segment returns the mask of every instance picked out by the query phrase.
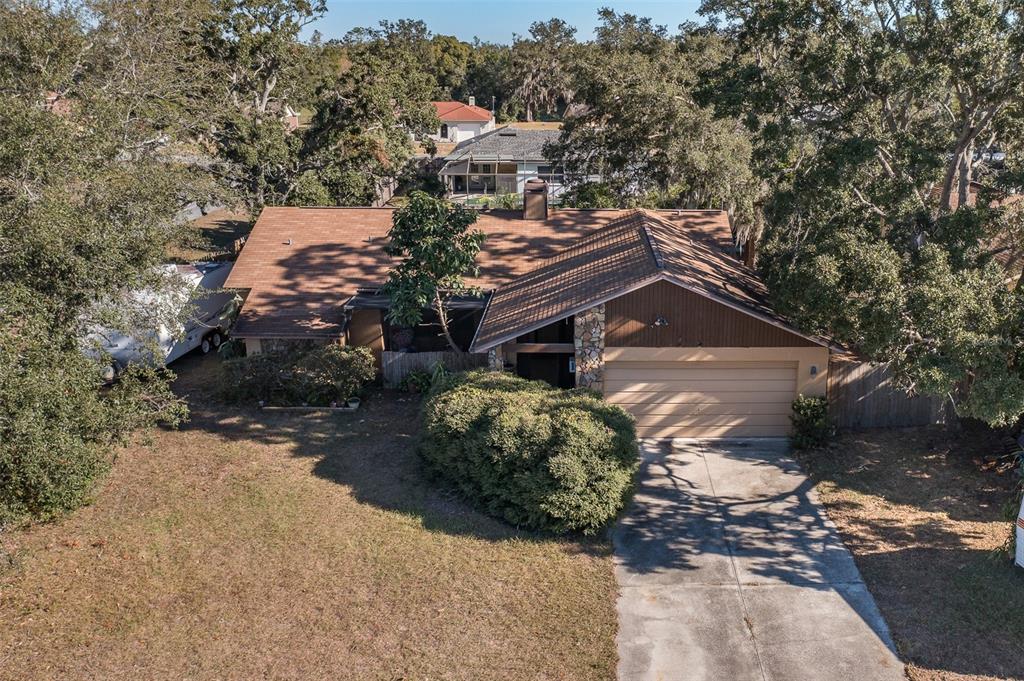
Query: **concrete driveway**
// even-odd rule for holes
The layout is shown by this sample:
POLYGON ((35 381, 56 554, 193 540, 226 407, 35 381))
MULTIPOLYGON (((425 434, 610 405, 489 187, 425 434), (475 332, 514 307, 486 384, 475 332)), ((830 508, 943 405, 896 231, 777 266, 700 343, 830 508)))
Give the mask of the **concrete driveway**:
POLYGON ((904 680, 904 667, 894 653, 888 630, 849 553, 811 490, 811 483, 789 456, 785 440, 752 439, 743 441, 641 441, 643 460, 635 499, 614 531, 616 573, 619 584, 619 679, 623 681, 801 681, 904 680))

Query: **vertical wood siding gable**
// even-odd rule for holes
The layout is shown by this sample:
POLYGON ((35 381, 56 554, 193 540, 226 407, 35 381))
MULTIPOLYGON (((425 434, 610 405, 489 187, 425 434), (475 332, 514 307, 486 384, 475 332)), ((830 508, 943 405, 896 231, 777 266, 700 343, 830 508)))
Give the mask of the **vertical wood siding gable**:
POLYGON ((752 316, 666 281, 660 281, 612 300, 606 304, 606 347, 801 347, 816 346, 814 342, 752 316), (669 323, 665 326, 654 327, 653 323, 660 315, 669 323))

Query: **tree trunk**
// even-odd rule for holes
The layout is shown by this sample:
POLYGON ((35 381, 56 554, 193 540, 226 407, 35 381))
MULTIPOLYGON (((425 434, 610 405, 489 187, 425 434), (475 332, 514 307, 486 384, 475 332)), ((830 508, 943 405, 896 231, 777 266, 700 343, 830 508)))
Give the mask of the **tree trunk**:
POLYGON ((266 113, 267 107, 269 103, 270 96, 273 90, 276 86, 277 79, 277 75, 272 75, 265 81, 262 94, 257 102, 257 107, 260 114, 266 113))
POLYGON ((451 335, 447 316, 440 293, 435 291, 435 307, 443 333, 451 349, 458 354, 464 354, 463 350, 457 345, 451 335))
POLYGON ((957 184, 957 174, 962 162, 962 158, 966 147, 966 141, 958 144, 951 158, 948 162, 943 180, 942 189, 939 199, 939 215, 954 211, 953 200, 953 189, 955 184, 957 184))
POLYGON ((961 133, 956 144, 952 155, 946 166, 939 202, 939 215, 954 211, 952 203, 954 185, 957 179, 957 175, 963 161, 963 156, 972 145, 977 133, 969 118, 962 123, 961 133))
POLYGON ((958 174, 958 207, 965 207, 970 205, 970 190, 972 178, 972 171, 974 148, 973 139, 961 156, 958 174))

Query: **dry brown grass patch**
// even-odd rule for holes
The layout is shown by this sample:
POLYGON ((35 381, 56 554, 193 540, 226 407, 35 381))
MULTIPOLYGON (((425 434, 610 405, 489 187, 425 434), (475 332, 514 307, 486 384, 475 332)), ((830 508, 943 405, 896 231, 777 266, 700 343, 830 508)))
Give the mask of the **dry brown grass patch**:
POLYGON ((920 429, 847 434, 826 450, 805 457, 819 491, 885 617, 901 654, 909 661, 908 673, 913 681, 959 681, 1024 677, 1024 570, 1016 570, 1005 557, 994 557, 992 553, 1004 543, 1011 528, 1001 512, 1012 491, 1012 476, 980 471, 974 460, 992 453, 998 445, 989 433, 972 431, 954 435, 941 430, 920 429))
POLYGON ((94 504, 57 523, 9 533, 1 539, 16 564, 0 573, 0 678, 102 678, 601 679, 615 676, 615 587, 608 543, 564 541, 520 533, 475 512, 425 479, 413 450, 417 405, 413 398, 377 393, 357 413, 326 416, 272 415, 199 403, 191 423, 181 431, 153 431, 151 443, 124 450, 94 504))

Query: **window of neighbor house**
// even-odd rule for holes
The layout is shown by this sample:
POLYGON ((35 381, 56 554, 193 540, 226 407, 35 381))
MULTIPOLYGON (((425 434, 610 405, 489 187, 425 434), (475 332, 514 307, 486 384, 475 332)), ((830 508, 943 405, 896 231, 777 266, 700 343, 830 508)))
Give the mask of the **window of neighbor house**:
POLYGON ((538 176, 550 182, 561 183, 563 178, 562 174, 555 169, 552 165, 539 165, 537 171, 538 176))

